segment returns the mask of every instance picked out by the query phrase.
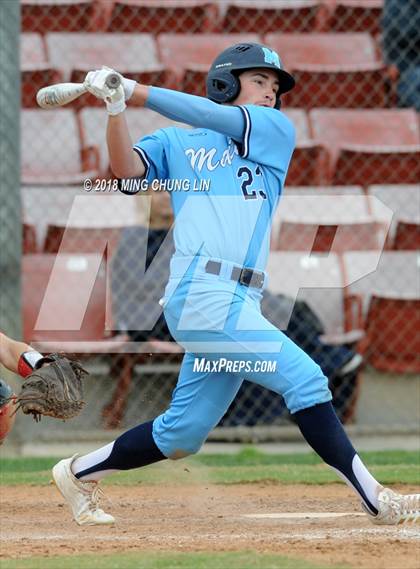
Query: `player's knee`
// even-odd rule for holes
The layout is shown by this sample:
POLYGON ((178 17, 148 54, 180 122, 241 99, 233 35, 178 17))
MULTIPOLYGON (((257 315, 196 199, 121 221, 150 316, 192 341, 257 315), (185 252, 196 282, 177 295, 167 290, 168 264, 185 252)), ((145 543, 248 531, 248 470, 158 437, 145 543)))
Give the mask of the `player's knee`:
POLYGON ((205 438, 195 436, 191 437, 177 437, 172 436, 163 441, 158 441, 162 444, 158 445, 164 449, 164 453, 170 460, 178 460, 197 453, 200 449, 205 439, 205 438))
POLYGON ((209 416, 205 417, 187 417, 171 425, 164 421, 164 415, 155 420, 154 427, 154 436, 157 445, 168 458, 174 460, 180 459, 198 452, 208 436, 208 435, 215 425, 214 417, 209 416))
POLYGON ((331 400, 331 392, 328 385, 328 380, 322 372, 318 365, 318 374, 304 378, 302 381, 287 392, 283 394, 287 407, 292 414, 302 409, 331 400))
POLYGON ((200 449, 204 441, 196 441, 185 443, 180 442, 178 445, 172 445, 172 448, 168 458, 172 460, 178 460, 197 453, 200 449))

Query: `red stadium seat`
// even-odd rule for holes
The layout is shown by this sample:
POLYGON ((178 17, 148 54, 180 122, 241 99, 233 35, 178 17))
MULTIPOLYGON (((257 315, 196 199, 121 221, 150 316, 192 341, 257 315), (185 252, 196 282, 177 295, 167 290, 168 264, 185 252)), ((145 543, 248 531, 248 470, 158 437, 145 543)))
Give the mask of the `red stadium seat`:
POLYGON ((286 108, 282 107, 282 111, 292 122, 295 128, 296 134, 296 140, 298 144, 300 143, 309 141, 312 138, 308 115, 304 109, 296 108, 286 108))
POLYGON ((420 223, 413 223, 405 221, 400 220, 397 224, 395 237, 394 242, 394 249, 399 250, 413 250, 420 251, 420 223))
POLYGON ((73 111, 69 109, 50 110, 32 109, 23 109, 21 113, 21 147, 22 151, 21 160, 21 176, 23 184, 77 184, 87 178, 94 178, 98 175, 99 163, 99 156, 97 148, 84 146, 81 140, 77 118, 73 111))
POLYGON ((212 31, 218 18, 218 8, 216 4, 205 0, 119 0, 114 3, 108 26, 108 31, 115 32, 138 32, 158 34, 166 32, 173 33, 199 33, 212 31))
POLYGON ((76 196, 66 219, 50 223, 47 229, 44 248, 44 252, 49 253, 63 252, 68 253, 98 253, 103 254, 107 249, 108 257, 111 256, 118 241, 121 228, 140 224, 144 220, 132 200, 118 191, 109 193, 94 192, 76 196))
POLYGON ((365 187, 372 184, 389 183, 417 183, 420 178, 420 136, 417 116, 414 110, 409 109, 399 110, 358 110, 342 109, 338 110, 322 109, 310 110, 309 116, 315 138, 327 146, 331 155, 330 178, 334 185, 361 185, 365 187))
POLYGON ((28 254, 32 254, 37 252, 37 243, 36 228, 32 224, 24 223, 22 225, 22 251, 24 255, 28 254))
POLYGON ((368 308, 372 294, 380 296, 392 296, 398 298, 415 298, 419 296, 419 257, 417 252, 411 251, 384 251, 378 255, 378 251, 350 251, 343 254, 343 266, 345 277, 345 284, 350 294, 360 296, 363 302, 363 314, 366 318, 368 308))
POLYGON ((190 93, 205 96, 206 92, 205 81, 209 67, 215 58, 222 50, 240 42, 258 42, 260 37, 256 34, 160 34, 157 39, 159 54, 164 66, 172 69, 178 78, 177 89, 190 93))
MULTIPOLYGON (((116 190, 112 191, 95 191, 87 192, 76 186, 52 186, 23 186, 22 191, 22 200, 23 218, 26 224, 36 227, 37 237, 45 252, 54 253, 58 252, 61 243, 64 252, 102 253, 108 243, 108 253, 111 253, 121 228, 145 224, 148 208, 140 206, 136 197, 128 197, 116 190)), ((141 193, 138 199, 143 199, 141 193)))
MULTIPOLYGON (((353 215, 360 215, 360 217, 364 217, 370 213, 369 207, 369 203, 361 186, 295 186, 287 185, 283 192, 283 196, 289 198, 292 196, 300 197, 305 196, 319 197, 328 196, 357 196, 358 198, 353 215), (361 213, 356 214, 357 211, 361 213)), ((301 215, 301 212, 296 212, 295 210, 294 215, 301 215)), ((339 206, 339 211, 343 209, 343 206, 339 206)), ((303 216, 307 219, 307 214, 303 216)), ((293 211, 290 207, 289 210, 293 211)))
POLYGON ((327 178, 328 154, 325 148, 312 139, 310 129, 307 112, 303 109, 285 108, 282 110, 294 124, 296 131, 296 145, 289 168, 286 180, 287 185, 297 186, 318 185, 326 184, 327 178))
POLYGON ((404 251, 386 251, 379 256, 371 252, 348 252, 343 257, 347 289, 350 294, 359 296, 363 301, 363 312, 366 322, 366 337, 360 348, 366 351, 366 357, 371 364, 383 371, 399 372, 420 371, 418 337, 419 323, 419 261, 418 252, 404 251))
POLYGON ((47 229, 46 237, 44 247, 44 253, 99 253, 104 255, 105 251, 110 258, 118 242, 120 230, 116 228, 95 228, 69 227, 50 224, 47 229))
POLYGON ((397 298, 373 295, 371 301, 367 318, 365 343, 366 347, 365 355, 367 362, 380 371, 398 373, 420 373, 420 336, 418 332, 420 328, 420 299, 397 298))
POLYGON ((223 33, 234 33, 251 32, 261 34, 277 31, 288 32, 308 32, 313 31, 316 27, 321 6, 321 2, 317 1, 303 3, 298 0, 263 0, 253 4, 247 1, 239 0, 230 0, 227 4, 226 11, 223 18, 222 29, 223 33))
POLYGON ((43 65, 47 64, 47 57, 45 48, 41 34, 37 33, 22 33, 20 37, 20 58, 21 66, 32 65, 43 65))
POLYGON ((21 63, 20 67, 21 73, 22 103, 22 107, 33 107, 37 106, 36 99, 36 94, 39 89, 47 85, 62 82, 62 76, 59 70, 52 67, 52 65, 48 62, 44 45, 41 35, 37 33, 24 33, 20 35, 21 43, 21 63))
POLYGON ((332 34, 325 33, 299 34, 294 33, 286 34, 266 34, 264 41, 278 51, 285 67, 296 78, 296 87, 289 93, 283 96, 283 100, 286 105, 301 107, 377 107, 384 106, 386 102, 386 82, 385 65, 377 60, 375 44, 370 35, 366 33, 332 34))
POLYGON ((345 32, 364 31, 368 32, 374 36, 381 32, 380 22, 384 0, 327 0, 332 6, 331 15, 328 22, 329 29, 339 32, 345 32))
POLYGON ((167 66, 171 66, 175 68, 183 68, 192 63, 205 64, 210 65, 214 59, 223 49, 227 48, 236 43, 245 42, 259 42, 259 34, 251 33, 223 34, 208 33, 196 35, 194 34, 182 34, 166 33, 160 34, 157 38, 157 45, 161 61, 167 66))
POLYGON ((103 339, 106 335, 106 274, 104 262, 101 255, 96 254, 80 255, 50 255, 39 254, 24 256, 22 262, 22 293, 24 338, 26 342, 90 341, 103 339))
POLYGON ((300 185, 304 186, 309 185, 324 185, 327 181, 327 172, 328 154, 325 147, 313 141, 299 142, 294 151, 287 175, 286 181, 288 185, 292 185, 296 186, 300 185))
POLYGON ((73 32, 79 32, 85 30, 95 30, 100 16, 100 5, 93 0, 21 0, 21 27, 23 32, 38 32, 42 34, 53 31, 73 32))
POLYGON ((351 66, 378 62, 375 43, 369 33, 313 33, 309 34, 297 33, 271 33, 265 35, 264 42, 278 52, 283 63, 288 70, 297 64, 305 64, 335 66, 351 66))
POLYGON ((309 192, 295 188, 287 188, 273 219, 272 246, 274 250, 288 250, 326 253, 330 251, 338 253, 349 250, 381 250, 385 239, 385 234, 380 225, 370 214, 368 201, 365 195, 360 193, 360 189, 353 187, 348 193, 340 188, 333 188, 328 192, 317 191, 313 189, 309 192))
POLYGON ((117 245, 121 228, 140 224, 143 219, 131 200, 121 193, 117 191, 110 193, 90 193, 76 197, 67 219, 63 222, 50 223, 47 229, 44 248, 45 253, 55 253, 59 251, 66 253, 98 253, 103 254, 106 250, 109 258, 117 245))
POLYGON ((346 108, 370 108, 387 106, 387 99, 385 66, 379 62, 371 64, 360 64, 347 69, 343 67, 335 69, 325 65, 296 65, 290 70, 296 81, 297 87, 284 97, 285 103, 308 108, 317 107, 346 108))
MULTIPOLYGON (((36 228, 37 242, 43 245, 45 241, 46 232, 48 224, 65 224, 69 218, 77 196, 87 196, 81 187, 76 186, 23 186, 21 190, 22 212, 24 223, 36 228)), ((37 251, 27 251, 29 254, 37 251)))
MULTIPOLYGON (((404 244, 405 239, 403 238, 407 224, 415 228, 416 224, 420 224, 420 188, 417 184, 407 185, 398 184, 400 185, 373 185, 368 188, 368 195, 372 212, 376 219, 381 219, 383 212, 383 203, 393 212, 393 219, 388 238, 388 247, 392 248, 398 221, 404 222, 399 228, 399 244, 396 248, 406 248, 410 249, 415 248, 416 239, 414 239, 416 231, 406 242, 407 248, 404 244)), ((419 245, 417 238, 417 249, 419 245)))
MULTIPOLYGON (((155 41, 151 34, 70 33, 52 33, 46 35, 46 44, 49 57, 54 66, 62 69, 66 79, 72 82, 83 82, 88 71, 99 68, 103 65, 116 69, 125 76, 145 84, 151 84, 165 86, 171 82, 167 71, 159 61, 155 41)), ((84 95, 74 101, 74 106, 103 106, 103 102, 92 95, 84 95)))
POLYGON ((380 248, 380 238, 378 235, 378 225, 374 222, 367 223, 339 224, 314 224, 294 222, 284 220, 281 224, 280 231, 275 244, 275 250, 306 251, 313 253, 326 253, 333 251, 337 253, 341 253, 351 250, 368 250, 380 248))
POLYGON ((269 276, 269 291, 275 294, 284 294, 293 298, 306 301, 319 316, 326 329, 324 341, 334 344, 358 342, 363 336, 362 325, 359 317, 360 311, 354 309, 359 300, 349 294, 345 295, 343 290, 344 282, 339 255, 332 253, 328 255, 311 255, 307 253, 284 251, 270 251, 267 269, 269 276))
POLYGON ((386 183, 395 184, 400 182, 407 183, 413 183, 420 178, 420 146, 401 148, 376 147, 371 149, 364 145, 356 146, 349 148, 342 148, 337 161, 333 179, 334 184, 352 183, 369 184, 386 183))

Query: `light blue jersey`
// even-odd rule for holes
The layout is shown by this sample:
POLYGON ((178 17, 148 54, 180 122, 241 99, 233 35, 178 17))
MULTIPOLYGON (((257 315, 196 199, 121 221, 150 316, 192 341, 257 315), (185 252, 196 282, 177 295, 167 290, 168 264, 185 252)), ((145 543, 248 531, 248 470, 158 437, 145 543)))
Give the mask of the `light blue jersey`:
POLYGON ((146 177, 150 184, 154 180, 170 180, 166 187, 171 191, 172 205, 176 219, 174 235, 176 256, 194 257, 197 253, 206 257, 231 261, 239 265, 264 270, 268 256, 271 221, 281 193, 294 147, 295 137, 293 124, 284 114, 274 109, 252 105, 241 107, 244 118, 245 127, 242 141, 236 142, 229 136, 207 129, 194 129, 170 128, 162 129, 138 141, 134 147, 147 167, 146 177))

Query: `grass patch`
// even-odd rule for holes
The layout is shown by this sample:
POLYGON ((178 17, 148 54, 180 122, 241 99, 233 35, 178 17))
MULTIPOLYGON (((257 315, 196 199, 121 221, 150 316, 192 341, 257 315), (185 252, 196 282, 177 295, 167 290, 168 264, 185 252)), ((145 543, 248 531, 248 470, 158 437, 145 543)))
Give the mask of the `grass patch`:
MULTIPOLYGON (((188 484, 195 483, 230 484, 259 482, 321 484, 340 482, 335 473, 313 453, 282 455, 265 454, 254 448, 247 448, 236 454, 197 455, 178 462, 167 461, 144 468, 118 473, 105 480, 104 484, 121 485, 156 484, 188 484)), ((382 451, 361 453, 362 458, 377 479, 386 484, 404 483, 409 484, 420 484, 419 453, 412 451, 382 451)), ((21 484, 40 485, 48 484, 51 479, 51 469, 58 459, 47 457, 4 458, 0 462, 0 485, 17 485, 21 484)))
POLYGON ((198 553, 173 553, 169 554, 151 553, 132 553, 113 555, 97 555, 89 554, 82 556, 65 556, 45 558, 31 558, 19 560, 1 560, 0 565, 1 569, 93 569, 153 569, 285 569, 347 569, 349 565, 319 565, 305 560, 270 554, 260 554, 250 550, 250 552, 198 553))

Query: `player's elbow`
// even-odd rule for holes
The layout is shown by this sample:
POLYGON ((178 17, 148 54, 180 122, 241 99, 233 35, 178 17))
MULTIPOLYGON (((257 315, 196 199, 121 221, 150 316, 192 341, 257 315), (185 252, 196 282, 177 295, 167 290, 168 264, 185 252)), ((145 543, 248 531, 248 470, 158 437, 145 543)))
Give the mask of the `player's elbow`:
POLYGON ((145 167, 142 161, 138 159, 137 154, 133 153, 126 157, 118 156, 114 158, 110 157, 110 165, 112 172, 114 176, 121 179, 136 178, 140 178, 144 176, 145 172, 145 167))
POLYGON ((112 172, 116 178, 127 179, 136 177, 140 177, 145 173, 139 173, 136 168, 132 165, 126 164, 115 164, 111 163, 111 168, 112 172))

